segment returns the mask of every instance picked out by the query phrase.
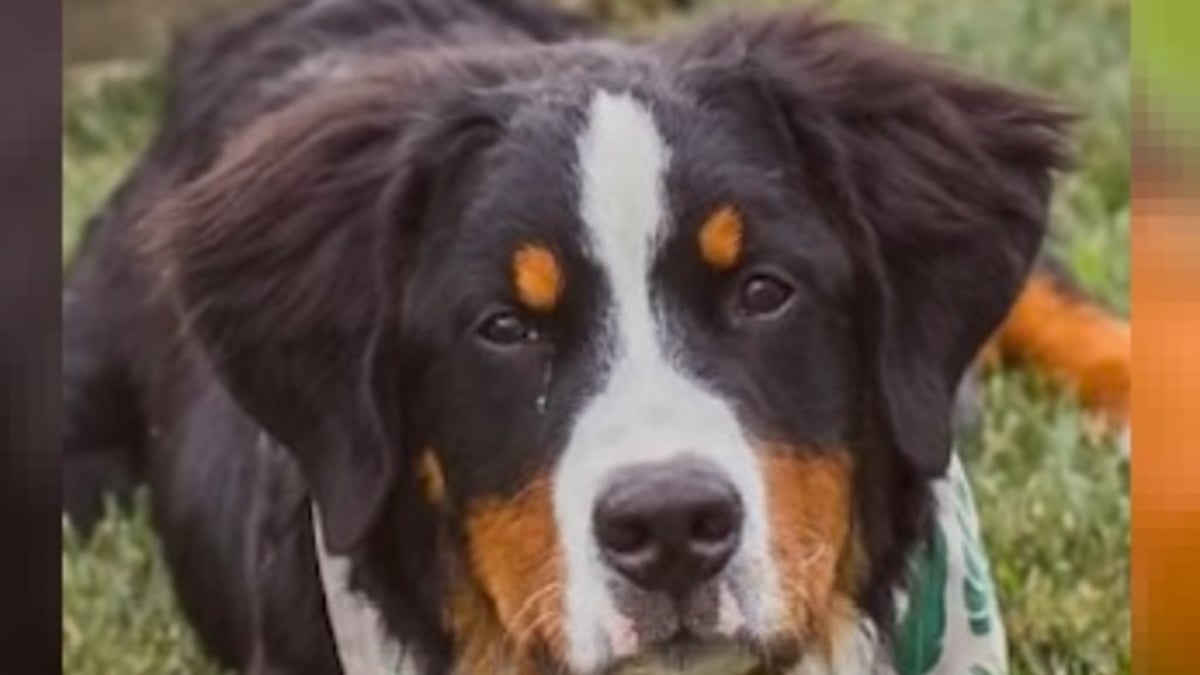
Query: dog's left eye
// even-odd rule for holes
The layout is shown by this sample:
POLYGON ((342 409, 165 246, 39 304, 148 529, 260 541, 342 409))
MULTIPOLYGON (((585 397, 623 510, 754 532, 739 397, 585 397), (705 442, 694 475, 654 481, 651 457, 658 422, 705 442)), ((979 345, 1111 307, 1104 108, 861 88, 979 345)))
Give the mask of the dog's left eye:
POLYGON ((788 282, 777 276, 767 273, 756 273, 742 282, 737 294, 737 305, 740 313, 749 317, 761 317, 775 314, 785 307, 794 294, 794 289, 788 282))
POLYGON ((539 339, 536 329, 517 313, 511 310, 500 310, 486 317, 480 324, 477 333, 483 340, 494 345, 503 346, 509 346, 525 342, 531 342, 539 339))

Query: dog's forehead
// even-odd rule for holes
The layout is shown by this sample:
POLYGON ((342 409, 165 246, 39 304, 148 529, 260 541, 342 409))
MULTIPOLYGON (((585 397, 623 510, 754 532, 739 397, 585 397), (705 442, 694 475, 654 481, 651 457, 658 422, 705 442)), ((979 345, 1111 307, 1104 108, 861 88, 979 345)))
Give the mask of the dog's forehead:
POLYGON ((596 88, 584 104, 572 142, 570 186, 575 223, 580 229, 585 257, 605 273, 614 293, 634 291, 628 282, 635 276, 645 279, 660 262, 702 263, 719 271, 729 271, 740 259, 742 236, 760 225, 746 220, 747 211, 782 210, 787 189, 773 163, 773 153, 762 145, 757 134, 744 134, 739 121, 706 108, 671 89, 596 88))
POLYGON ((505 131, 495 146, 485 151, 480 172, 469 177, 464 188, 466 233, 455 239, 463 252, 478 259, 480 253, 498 254, 506 259, 533 245, 543 246, 566 259, 557 261, 571 266, 586 261, 604 268, 604 253, 616 245, 640 245, 656 226, 668 221, 667 214, 649 210, 664 208, 662 187, 671 152, 656 120, 653 102, 628 90, 571 84, 528 91, 505 124, 505 131))
POLYGON ((607 269, 616 285, 629 280, 620 278, 647 264, 667 218, 664 201, 664 176, 670 164, 672 152, 661 133, 651 107, 629 93, 600 90, 589 101, 585 125, 576 143, 580 218, 587 231, 591 256, 607 269))
POLYGON ((769 168, 771 152, 755 146, 753 134, 743 134, 739 121, 700 105, 672 86, 632 76, 612 82, 556 82, 525 90, 505 125, 505 132, 483 162, 483 169, 468 187, 467 232, 456 240, 467 258, 479 261, 501 261, 510 277, 522 276, 515 260, 547 262, 547 255, 528 255, 531 246, 544 249, 568 282, 566 292, 573 295, 579 286, 569 282, 580 274, 600 274, 607 301, 621 289, 631 291, 630 280, 648 276, 657 262, 686 257, 685 263, 704 261, 727 270, 731 263, 730 234, 742 235, 741 206, 758 202, 773 189, 761 178, 769 168), (719 224, 737 226, 716 228, 704 242, 697 230, 716 218, 719 224), (683 239, 687 246, 668 246, 683 239))
POLYGON ((497 202, 537 214, 528 219, 541 221, 541 229, 569 235, 566 240, 578 246, 582 257, 609 267, 616 262, 648 262, 644 255, 655 253, 673 232, 672 210, 680 205, 666 192, 668 177, 681 159, 690 164, 696 163, 695 150, 679 152, 678 145, 698 128, 720 135, 728 134, 707 111, 691 106, 672 89, 632 81, 628 84, 588 85, 568 84, 533 93, 510 121, 509 136, 496 164, 497 202))
POLYGON ((576 90, 560 99, 542 99, 521 114, 497 171, 507 174, 496 179, 504 185, 494 192, 499 208, 518 215, 504 218, 508 228, 502 249, 519 296, 531 306, 547 307, 545 288, 561 291, 562 276, 575 277, 583 266, 603 280, 605 305, 649 295, 643 286, 673 222, 665 185, 674 150, 661 129, 653 101, 628 89, 595 87, 581 94, 576 90))

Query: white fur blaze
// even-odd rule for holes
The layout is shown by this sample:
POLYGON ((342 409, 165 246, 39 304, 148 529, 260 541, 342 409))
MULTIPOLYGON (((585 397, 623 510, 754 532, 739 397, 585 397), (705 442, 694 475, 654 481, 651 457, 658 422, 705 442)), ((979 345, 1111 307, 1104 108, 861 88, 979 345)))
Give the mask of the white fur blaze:
POLYGON ((577 141, 580 215, 588 234, 591 256, 606 276, 611 305, 607 308, 604 337, 613 347, 611 360, 601 366, 599 392, 582 406, 554 476, 554 508, 566 559, 566 637, 571 668, 588 673, 638 646, 618 637, 627 620, 618 613, 608 589, 609 575, 593 538, 592 511, 600 489, 613 471, 636 464, 662 461, 684 452, 710 460, 722 470, 739 492, 746 512, 741 544, 721 582, 738 603, 738 613, 752 632, 767 631, 779 616, 777 582, 768 547, 765 491, 754 449, 744 434, 730 405, 682 370, 673 358, 672 340, 653 305, 650 273, 660 245, 669 232, 670 216, 664 184, 672 151, 657 127, 651 110, 631 95, 598 92, 591 102, 586 126, 577 141))

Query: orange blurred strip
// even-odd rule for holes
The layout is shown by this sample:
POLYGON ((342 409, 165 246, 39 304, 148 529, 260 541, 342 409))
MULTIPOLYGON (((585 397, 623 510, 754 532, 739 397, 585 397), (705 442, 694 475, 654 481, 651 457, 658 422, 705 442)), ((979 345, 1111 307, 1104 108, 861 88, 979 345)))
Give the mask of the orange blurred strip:
POLYGON ((1140 195, 1135 199, 1133 253, 1134 270, 1133 297, 1138 336, 1134 346, 1137 389, 1132 408, 1135 442, 1132 485, 1133 507, 1132 550, 1133 579, 1134 663, 1136 673, 1196 672, 1200 659, 1200 524, 1200 388, 1200 198, 1179 199, 1154 195, 1159 190, 1139 174, 1140 195))

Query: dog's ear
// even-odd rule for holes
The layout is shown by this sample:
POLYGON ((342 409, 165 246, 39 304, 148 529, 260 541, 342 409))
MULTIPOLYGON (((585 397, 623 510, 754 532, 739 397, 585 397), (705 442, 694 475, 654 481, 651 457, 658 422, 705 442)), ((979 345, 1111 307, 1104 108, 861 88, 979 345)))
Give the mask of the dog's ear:
POLYGON ((831 212, 862 272, 863 333, 876 381, 883 430, 909 463, 922 474, 940 474, 947 465, 951 443, 951 411, 956 387, 975 353, 1006 314, 1039 248, 1045 232, 1053 171, 1065 164, 1065 130, 1072 118, 1065 111, 1033 96, 956 72, 935 60, 891 44, 854 25, 830 21, 808 11, 765 21, 730 22, 675 51, 692 61, 729 62, 768 113, 767 120, 785 127, 800 177, 831 212))
POLYGON ((352 549, 373 523, 407 459, 403 454, 395 320, 405 256, 402 231, 420 220, 434 180, 426 171, 439 169, 436 157, 425 167, 409 134, 414 116, 405 88, 383 79, 338 87, 263 118, 233 140, 208 172, 179 190, 143 223, 166 270, 166 281, 185 326, 239 405, 294 455, 321 513, 326 543, 336 553, 352 549))

